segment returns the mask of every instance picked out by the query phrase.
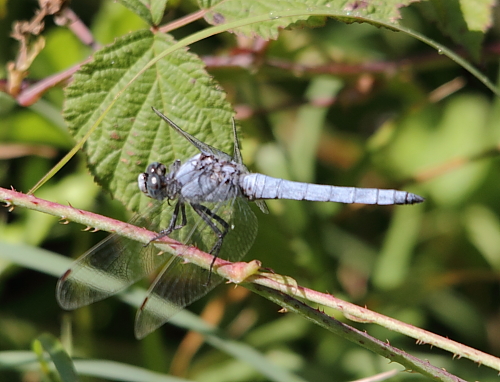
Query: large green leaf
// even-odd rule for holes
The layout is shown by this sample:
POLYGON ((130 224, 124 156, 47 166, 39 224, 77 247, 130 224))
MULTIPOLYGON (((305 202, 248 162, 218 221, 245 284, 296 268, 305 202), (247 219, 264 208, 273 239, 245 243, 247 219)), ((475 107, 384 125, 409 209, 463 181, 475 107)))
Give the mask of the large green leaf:
POLYGON ((247 25, 236 29, 236 33, 248 36, 257 35, 265 39, 274 39, 278 37, 279 30, 285 28, 293 26, 301 27, 306 26, 311 27, 318 26, 324 21, 325 17, 311 16, 306 14, 280 18, 280 12, 293 10, 310 12, 323 10, 330 12, 338 13, 345 22, 355 22, 354 17, 361 17, 394 24, 400 19, 400 8, 408 5, 417 0, 392 0, 372 2, 355 0, 275 0, 271 1, 267 0, 199 0, 200 7, 207 10, 205 17, 206 21, 214 25, 222 24, 258 15, 269 14, 269 21, 247 25))
POLYGON ((135 78, 151 60, 175 43, 172 37, 160 33, 154 34, 148 31, 139 31, 120 38, 114 44, 95 53, 93 61, 85 65, 75 74, 73 82, 66 90, 65 118, 71 132, 77 140, 81 139, 95 123, 99 123, 99 127, 89 137, 84 147, 90 169, 97 181, 115 197, 123 202, 129 209, 136 210, 140 199, 137 184, 137 177, 151 161, 160 161, 168 165, 175 159, 184 159, 195 154, 196 150, 168 126, 151 110, 151 105, 161 110, 184 129, 203 141, 229 152, 232 140, 231 119, 233 113, 223 93, 203 68, 203 62, 185 49, 177 50, 157 62, 142 73, 139 78, 135 78))

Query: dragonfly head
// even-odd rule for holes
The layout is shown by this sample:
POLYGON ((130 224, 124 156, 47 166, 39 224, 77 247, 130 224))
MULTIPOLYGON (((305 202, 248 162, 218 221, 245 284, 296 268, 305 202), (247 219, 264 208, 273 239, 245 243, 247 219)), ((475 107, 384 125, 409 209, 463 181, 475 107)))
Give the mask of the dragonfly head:
POLYGON ((147 196, 161 201, 165 199, 170 200, 175 199, 178 195, 180 188, 180 186, 175 178, 175 172, 181 163, 177 161, 172 164, 169 174, 166 168, 162 163, 154 162, 149 165, 144 173, 139 174, 138 179, 138 185, 140 190, 147 196))

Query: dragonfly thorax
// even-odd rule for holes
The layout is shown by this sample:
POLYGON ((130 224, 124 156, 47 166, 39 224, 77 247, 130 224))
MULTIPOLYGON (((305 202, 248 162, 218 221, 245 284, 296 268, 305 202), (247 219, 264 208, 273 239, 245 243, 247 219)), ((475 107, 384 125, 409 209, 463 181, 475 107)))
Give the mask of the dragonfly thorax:
POLYGON ((158 162, 151 163, 145 172, 139 175, 138 180, 139 189, 149 197, 159 200, 172 200, 179 197, 184 201, 191 203, 202 203, 207 202, 214 203, 226 201, 241 195, 239 184, 240 175, 248 172, 246 167, 232 160, 225 160, 212 155, 200 153, 192 157, 183 164, 178 159, 171 165, 168 174, 165 166, 158 162))
POLYGON ((185 200, 191 203, 203 203, 205 202, 214 203, 226 201, 242 195, 241 194, 239 183, 240 174, 248 172, 244 166, 232 160, 227 160, 209 154, 201 153, 194 156, 184 163, 180 167, 175 175, 175 179, 180 186, 180 196, 185 200))

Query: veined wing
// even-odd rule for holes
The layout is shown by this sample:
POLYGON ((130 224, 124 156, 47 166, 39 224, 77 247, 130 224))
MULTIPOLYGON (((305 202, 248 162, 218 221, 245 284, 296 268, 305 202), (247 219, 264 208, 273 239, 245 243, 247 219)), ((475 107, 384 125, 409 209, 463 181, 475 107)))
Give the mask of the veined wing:
MULTIPOLYGON (((164 267, 149 289, 145 301, 137 313, 135 327, 135 335, 139 339, 144 337, 165 323, 178 311, 206 294, 224 279, 214 273, 210 277, 210 284, 206 285, 209 278, 208 271, 193 264, 187 263, 180 257, 174 256, 170 262, 164 267)), ((257 234, 257 220, 246 199, 239 197, 216 205, 204 204, 214 213, 228 223, 230 229, 224 238, 218 257, 231 261, 239 261, 248 252, 257 234)), ((174 239, 188 244, 192 244, 204 252, 210 252, 217 238, 213 231, 194 211, 190 206, 186 206, 188 225, 170 235, 174 239)))
MULTIPOLYGON (((123 290, 152 272, 168 261, 168 255, 158 255, 159 250, 152 245, 145 246, 141 243, 121 236, 116 233, 110 235, 77 259, 59 280, 56 289, 56 297, 59 304, 63 309, 72 310, 102 300, 123 290)), ((138 226, 148 225, 145 218, 138 216, 130 222, 138 226)), ((159 203, 142 216, 151 216, 150 214, 163 209, 164 205, 159 203)))
POLYGON ((189 142, 201 152, 207 155, 212 155, 220 159, 227 160, 233 159, 227 154, 222 151, 211 146, 201 141, 195 137, 185 131, 179 127, 176 123, 171 120, 161 112, 154 107, 151 107, 154 112, 165 121, 168 125, 189 142))

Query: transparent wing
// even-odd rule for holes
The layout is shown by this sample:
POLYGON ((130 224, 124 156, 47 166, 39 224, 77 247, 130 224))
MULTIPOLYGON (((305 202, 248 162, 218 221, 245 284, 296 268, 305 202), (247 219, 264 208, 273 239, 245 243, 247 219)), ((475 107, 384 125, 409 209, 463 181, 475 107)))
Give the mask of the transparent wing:
MULTIPOLYGON (((145 246, 141 243, 123 237, 116 233, 109 236, 77 259, 59 280, 56 289, 56 297, 59 304, 64 309, 71 310, 102 300, 123 290, 161 266, 168 260, 168 256, 158 256, 159 250, 152 245, 145 246)), ((149 226, 149 220, 146 224, 146 219, 139 215, 130 222, 139 226, 149 226)), ((164 205, 158 204, 153 209, 146 212, 143 216, 148 216, 155 211, 163 210, 164 205)))
MULTIPOLYGON (((165 323, 178 311, 206 294, 223 280, 219 275, 213 273, 207 286, 209 276, 208 271, 195 265, 183 261, 181 257, 173 256, 171 261, 166 264, 149 289, 146 299, 137 313, 135 327, 135 336, 140 339, 144 337, 165 323)), ((239 197, 217 205, 204 204, 227 223, 230 229, 224 239, 218 257, 231 261, 239 261, 248 251, 252 245, 257 233, 257 220, 246 199, 239 197)), ((176 240, 193 245, 205 252, 210 252, 217 239, 213 231, 190 206, 186 206, 188 225, 170 235, 176 240)))

